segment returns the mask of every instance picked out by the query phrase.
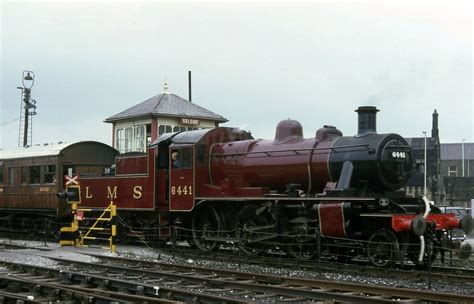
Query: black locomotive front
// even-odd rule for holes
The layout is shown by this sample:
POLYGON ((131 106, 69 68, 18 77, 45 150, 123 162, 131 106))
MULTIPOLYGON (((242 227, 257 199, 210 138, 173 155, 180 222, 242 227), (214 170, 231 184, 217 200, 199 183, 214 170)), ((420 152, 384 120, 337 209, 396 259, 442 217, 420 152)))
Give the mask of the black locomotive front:
POLYGON ((411 149, 406 140, 397 134, 376 134, 376 113, 379 111, 374 107, 366 106, 360 107, 355 111, 359 113, 358 130, 358 135, 349 137, 340 137, 335 143, 329 156, 329 170, 332 180, 338 180, 337 188, 343 190, 351 188, 366 191, 381 193, 396 190, 404 186, 410 176, 413 165, 413 159, 411 149))

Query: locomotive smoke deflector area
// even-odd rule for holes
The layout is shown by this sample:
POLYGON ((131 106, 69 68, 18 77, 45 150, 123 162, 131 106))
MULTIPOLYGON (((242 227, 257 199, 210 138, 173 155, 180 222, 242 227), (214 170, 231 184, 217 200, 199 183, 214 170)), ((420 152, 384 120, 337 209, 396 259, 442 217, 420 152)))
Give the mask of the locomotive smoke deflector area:
POLYGON ((376 115, 379 110, 376 107, 372 106, 361 106, 356 110, 354 111, 358 113, 358 130, 357 137, 359 137, 370 134, 376 134, 376 115))

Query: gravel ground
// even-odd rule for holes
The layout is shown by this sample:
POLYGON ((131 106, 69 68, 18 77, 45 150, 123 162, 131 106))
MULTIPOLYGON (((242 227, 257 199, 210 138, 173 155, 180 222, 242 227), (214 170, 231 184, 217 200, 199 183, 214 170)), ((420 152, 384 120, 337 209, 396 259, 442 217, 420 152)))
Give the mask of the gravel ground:
MULTIPOLYGON (((96 258, 84 254, 87 253, 92 253, 100 255, 125 257, 139 260, 156 261, 215 268, 282 276, 333 280, 341 282, 358 282, 363 284, 396 287, 404 287, 422 290, 428 290, 427 278, 414 279, 409 277, 399 279, 377 278, 369 276, 355 275, 325 272, 321 272, 281 269, 273 267, 265 267, 257 265, 240 264, 231 262, 223 263, 218 261, 205 259, 205 256, 198 260, 194 260, 171 255, 160 251, 160 250, 142 247, 121 245, 117 247, 117 253, 112 253, 104 249, 94 248, 61 247, 55 243, 46 243, 45 248, 52 249, 52 251, 43 251, 27 249, 21 250, 8 249, 4 251, 0 251, 0 260, 5 261, 11 261, 54 268, 61 267, 54 261, 47 258, 50 257, 57 257, 89 262, 98 262, 96 258)), ((433 283, 431 291, 452 292, 466 294, 474 294, 472 286, 461 285, 451 283, 447 284, 433 283)), ((27 241, 12 241, 13 244, 23 245, 35 247, 45 246, 43 242, 27 241)), ((0 243, 8 243, 10 240, 0 239, 0 243)))

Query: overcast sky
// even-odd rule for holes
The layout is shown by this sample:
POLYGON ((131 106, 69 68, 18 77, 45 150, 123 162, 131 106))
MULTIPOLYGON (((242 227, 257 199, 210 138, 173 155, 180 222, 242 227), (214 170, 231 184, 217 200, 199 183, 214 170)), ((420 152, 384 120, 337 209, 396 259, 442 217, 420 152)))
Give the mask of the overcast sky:
POLYGON ((435 108, 439 113, 441 142, 474 142, 474 120, 472 63, 473 57, 473 8, 469 1, 374 1, 325 1, 301 3, 285 2, 190 2, 181 3, 141 1, 119 2, 1 2, 1 148, 17 147, 20 110, 20 87, 22 70, 32 70, 37 74, 31 96, 39 103, 33 123, 33 143, 84 140, 97 140, 111 144, 112 129, 110 124, 103 123, 104 119, 162 92, 163 84, 166 77, 171 92, 187 99, 187 70, 193 71, 193 102, 229 119, 228 125, 250 130, 256 138, 273 138, 275 126, 280 120, 289 118, 300 120, 306 137, 314 136, 316 130, 326 124, 335 125, 346 135, 354 135, 357 131, 355 108, 361 105, 373 105, 379 108, 378 133, 396 132, 406 137, 422 137, 422 130, 431 131, 431 114, 435 108))

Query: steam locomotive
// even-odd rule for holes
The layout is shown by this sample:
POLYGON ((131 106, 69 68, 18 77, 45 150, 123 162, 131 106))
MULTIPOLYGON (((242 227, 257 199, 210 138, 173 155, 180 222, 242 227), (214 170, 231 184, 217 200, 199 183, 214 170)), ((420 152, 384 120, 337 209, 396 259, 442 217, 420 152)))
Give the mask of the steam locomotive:
POLYGON ((409 259, 416 263, 427 263, 446 248, 446 231, 461 228, 467 233, 472 230, 472 217, 466 217, 460 220, 451 214, 442 214, 439 209, 424 198, 406 196, 400 189, 406 184, 413 166, 413 159, 410 147, 399 134, 376 134, 376 107, 358 107, 358 133, 354 136, 345 136, 334 126, 324 126, 311 138, 304 138, 301 124, 294 120, 284 120, 277 125, 275 138, 270 140, 256 140, 246 131, 225 127, 164 134, 149 146, 146 155, 124 155, 116 158, 115 173, 107 176, 80 176, 81 204, 85 208, 103 207, 114 201, 118 208, 119 215, 133 227, 142 227, 160 240, 186 241, 204 251, 210 251, 224 244, 234 244, 246 255, 255 255, 276 248, 300 259, 309 259, 321 253, 352 255, 364 254, 373 265, 385 267, 409 259))

